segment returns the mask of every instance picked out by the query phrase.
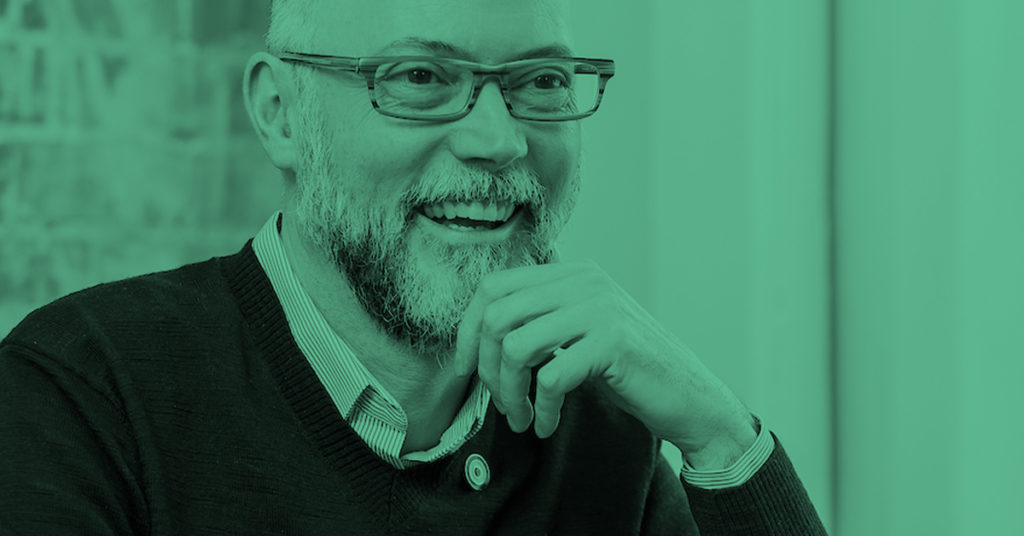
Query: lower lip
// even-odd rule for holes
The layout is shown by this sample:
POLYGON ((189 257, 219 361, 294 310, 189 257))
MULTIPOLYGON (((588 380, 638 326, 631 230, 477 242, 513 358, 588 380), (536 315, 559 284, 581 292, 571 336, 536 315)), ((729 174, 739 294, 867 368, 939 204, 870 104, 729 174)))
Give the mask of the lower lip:
POLYGON ((488 241, 502 241, 508 238, 523 216, 524 208, 520 206, 505 223, 495 229, 477 229, 473 228, 459 229, 454 229, 439 223, 422 214, 417 214, 418 221, 426 229, 437 234, 443 235, 447 241, 455 243, 472 243, 488 241))

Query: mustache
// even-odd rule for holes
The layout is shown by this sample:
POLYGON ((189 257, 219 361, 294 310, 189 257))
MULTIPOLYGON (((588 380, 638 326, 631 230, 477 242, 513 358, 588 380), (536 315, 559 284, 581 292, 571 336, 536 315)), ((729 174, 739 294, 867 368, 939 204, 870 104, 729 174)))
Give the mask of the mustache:
POLYGON ((493 171, 470 165, 455 163, 430 169, 421 179, 409 187, 403 195, 400 202, 405 209, 411 210, 419 206, 448 202, 457 203, 477 200, 528 206, 537 210, 544 205, 546 189, 541 183, 536 173, 521 163, 501 170, 493 171))

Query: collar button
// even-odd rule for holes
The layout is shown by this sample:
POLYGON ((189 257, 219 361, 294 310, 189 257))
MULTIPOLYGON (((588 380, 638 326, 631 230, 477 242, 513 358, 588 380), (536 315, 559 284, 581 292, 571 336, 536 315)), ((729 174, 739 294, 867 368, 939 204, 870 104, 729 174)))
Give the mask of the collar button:
POLYGON ((465 479, 471 488, 476 491, 481 491, 486 488, 490 481, 491 476, 489 467, 483 456, 474 452, 466 458, 464 469, 465 479))

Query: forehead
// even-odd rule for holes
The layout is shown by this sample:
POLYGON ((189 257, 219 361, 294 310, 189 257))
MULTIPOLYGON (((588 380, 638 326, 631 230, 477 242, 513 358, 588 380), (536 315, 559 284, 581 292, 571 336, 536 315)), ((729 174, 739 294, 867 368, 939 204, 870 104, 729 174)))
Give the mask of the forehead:
POLYGON ((466 53, 467 59, 494 63, 517 58, 521 52, 554 45, 571 48, 568 0, 377 0, 370 2, 363 0, 328 1, 318 3, 317 12, 312 18, 317 26, 315 32, 316 52, 352 56, 362 56, 417 53, 415 42, 436 42, 450 45, 466 53))

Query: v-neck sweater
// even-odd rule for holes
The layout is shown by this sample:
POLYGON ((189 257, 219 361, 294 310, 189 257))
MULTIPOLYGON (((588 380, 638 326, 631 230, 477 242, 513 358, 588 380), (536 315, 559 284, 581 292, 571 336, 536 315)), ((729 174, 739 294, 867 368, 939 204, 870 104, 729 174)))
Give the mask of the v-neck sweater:
POLYGON ((660 454, 659 443, 642 424, 614 406, 588 383, 567 395, 559 430, 546 440, 510 431, 490 408, 483 427, 457 451, 438 460, 400 471, 383 461, 349 427, 293 339, 280 304, 249 243, 239 253, 163 272, 102 285, 67 296, 28 315, 0 344, 0 534, 313 534, 685 534, 765 534, 825 534, 810 502, 778 439, 769 460, 741 487, 703 491, 680 480, 660 454), (485 460, 491 479, 481 491, 468 484, 466 462, 475 454, 485 460))
MULTIPOLYGON (((434 461, 455 451, 478 431, 485 419, 490 397, 479 378, 474 375, 468 388, 468 393, 454 419, 442 434, 437 444, 425 449, 402 454, 409 426, 408 415, 398 401, 366 367, 350 346, 328 323, 296 275, 281 238, 282 212, 275 212, 252 240, 253 250, 281 305, 293 338, 346 422, 377 455, 400 470, 420 463, 434 461)), ((362 356, 372 360, 377 356, 362 356)))

